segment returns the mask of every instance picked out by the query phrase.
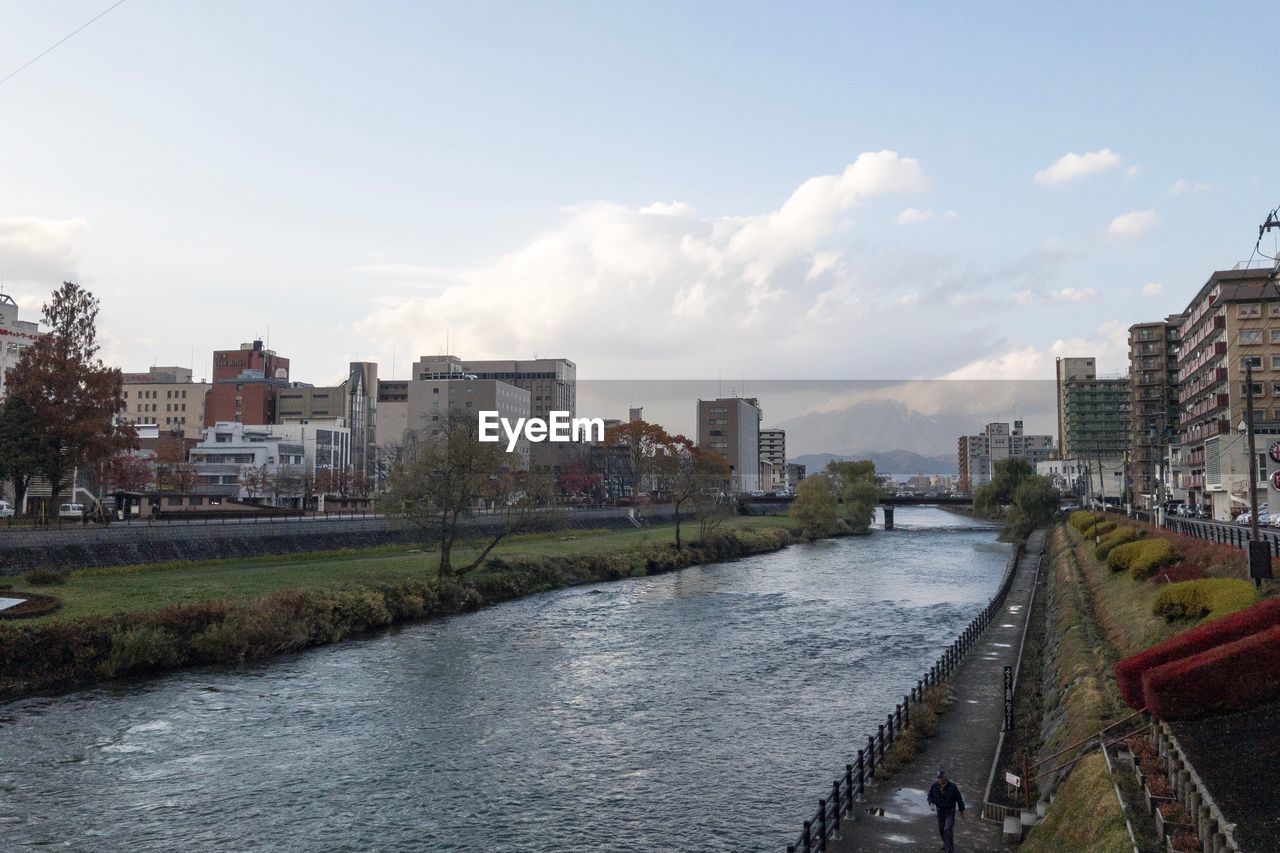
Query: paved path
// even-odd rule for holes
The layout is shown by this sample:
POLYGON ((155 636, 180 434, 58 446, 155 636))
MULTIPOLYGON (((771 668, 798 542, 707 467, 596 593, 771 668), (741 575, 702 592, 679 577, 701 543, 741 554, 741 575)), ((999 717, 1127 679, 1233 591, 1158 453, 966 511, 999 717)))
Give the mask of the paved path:
POLYGON ((923 751, 886 781, 866 788, 867 803, 855 804, 854 823, 843 822, 841 838, 828 844, 828 850, 843 853, 870 851, 934 851, 942 849, 935 817, 929 810, 925 799, 938 767, 945 767, 951 779, 959 786, 967 807, 966 818, 956 822, 955 843, 957 853, 1004 850, 1000 825, 980 820, 985 789, 1003 721, 1003 666, 1015 665, 1026 620, 1044 533, 1038 530, 1028 541, 1026 551, 998 616, 961 664, 952 679, 956 702, 941 716, 939 736, 925 740, 923 751), (883 816, 871 814, 873 808, 884 812, 883 816))

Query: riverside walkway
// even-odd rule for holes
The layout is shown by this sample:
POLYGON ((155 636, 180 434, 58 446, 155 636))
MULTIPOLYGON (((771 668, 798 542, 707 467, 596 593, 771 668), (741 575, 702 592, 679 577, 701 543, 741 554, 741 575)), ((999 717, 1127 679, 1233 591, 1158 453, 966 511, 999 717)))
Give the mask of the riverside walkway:
POLYGON ((967 807, 965 819, 956 818, 954 840, 957 853, 1004 850, 1001 825, 980 820, 986 786, 1003 723, 1003 666, 1016 666, 1024 629, 1028 619, 1044 532, 1038 530, 1027 540, 1026 557, 1021 561, 998 617, 982 635, 979 645, 964 658, 952 679, 955 702, 941 717, 938 736, 924 740, 924 749, 886 781, 866 786, 866 802, 855 805, 851 823, 847 818, 839 838, 828 842, 827 849, 836 853, 863 853, 867 851, 909 851, 942 849, 935 816, 927 806, 927 792, 939 767, 945 768, 951 780, 960 788, 967 807))

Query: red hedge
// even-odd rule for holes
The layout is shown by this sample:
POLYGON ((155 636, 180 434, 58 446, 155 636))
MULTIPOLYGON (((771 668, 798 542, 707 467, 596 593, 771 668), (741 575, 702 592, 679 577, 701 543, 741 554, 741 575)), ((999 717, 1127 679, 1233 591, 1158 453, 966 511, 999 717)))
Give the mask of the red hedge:
POLYGON ((1264 631, 1181 660, 1172 661, 1148 670, 1142 675, 1142 684, 1148 710, 1161 720, 1182 719, 1244 709, 1280 697, 1280 624, 1264 631))
POLYGON ((1174 636, 1152 647, 1118 662, 1115 667, 1119 688, 1126 703, 1136 710, 1148 705, 1142 683, 1143 674, 1153 668, 1169 662, 1187 658, 1226 643, 1231 643, 1280 624, 1280 599, 1273 598, 1174 636))

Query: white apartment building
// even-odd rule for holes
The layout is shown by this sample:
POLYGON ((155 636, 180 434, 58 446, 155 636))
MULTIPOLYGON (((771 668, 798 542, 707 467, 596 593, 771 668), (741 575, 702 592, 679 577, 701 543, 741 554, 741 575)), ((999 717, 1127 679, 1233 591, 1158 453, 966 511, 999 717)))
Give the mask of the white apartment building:
POLYGON ((19 320, 19 307, 12 297, 6 294, 0 293, 0 400, 5 396, 6 374, 16 366, 23 350, 39 337, 38 323, 19 320))

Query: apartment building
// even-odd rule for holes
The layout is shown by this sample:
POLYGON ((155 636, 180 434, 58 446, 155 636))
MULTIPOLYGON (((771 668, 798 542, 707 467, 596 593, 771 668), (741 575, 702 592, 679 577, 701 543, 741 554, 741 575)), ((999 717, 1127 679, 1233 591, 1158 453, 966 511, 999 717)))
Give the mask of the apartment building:
POLYGON ((1025 460, 1034 468, 1039 462, 1050 459, 1054 453, 1054 440, 1052 435, 1029 435, 1024 433, 1023 421, 1013 421, 1012 429, 1008 423, 987 423, 979 434, 958 437, 957 446, 957 461, 959 471, 956 484, 959 491, 970 492, 991 480, 996 464, 1003 459, 1015 458, 1025 460))
POLYGON ((1094 359, 1058 359, 1059 452, 1061 457, 1100 460, 1124 459, 1129 446, 1131 400, 1129 378, 1125 375, 1097 377, 1094 359))
POLYGON ((762 488, 760 480, 760 426, 762 412, 757 399, 733 397, 697 401, 697 446, 718 452, 730 466, 730 491, 738 493, 748 493, 762 488))
POLYGON ((0 400, 5 396, 6 374, 15 367, 22 353, 40 335, 37 323, 19 320, 19 307, 12 297, 6 294, 0 293, 0 400))
POLYGON ((1079 357, 1059 358, 1055 361, 1056 378, 1057 426, 1057 445, 1061 456, 1067 456, 1066 425, 1064 412, 1066 387, 1068 383, 1074 380, 1092 379, 1096 377, 1096 362, 1095 358, 1079 357))
POLYGON ((194 382, 190 368, 173 366, 151 367, 146 373, 123 373, 123 390, 124 406, 119 415, 125 422, 136 425, 155 425, 161 433, 180 433, 184 439, 198 440, 203 437, 206 399, 211 387, 209 382, 194 382))
POLYGON ((239 349, 213 352, 212 386, 206 399, 204 424, 206 428, 222 422, 235 422, 258 425, 267 425, 276 422, 277 397, 280 391, 289 387, 289 360, 266 348, 261 340, 241 344, 239 349))
POLYGON ((1146 507, 1154 507, 1161 498, 1160 478, 1169 446, 1178 440, 1179 411, 1177 358, 1183 315, 1170 315, 1163 320, 1136 324, 1129 328, 1130 396, 1130 475, 1135 501, 1146 507))
MULTIPOLYGON (((1260 456, 1280 429, 1280 294, 1267 269, 1239 269, 1214 272, 1187 306, 1181 326, 1178 366, 1181 442, 1179 485, 1186 490, 1188 503, 1209 506, 1215 519, 1226 520, 1249 503, 1249 455, 1239 427, 1245 422, 1247 368, 1251 368, 1255 410, 1254 430, 1263 436, 1256 441, 1260 456)), ((1258 485, 1265 488, 1265 455, 1258 485)))

